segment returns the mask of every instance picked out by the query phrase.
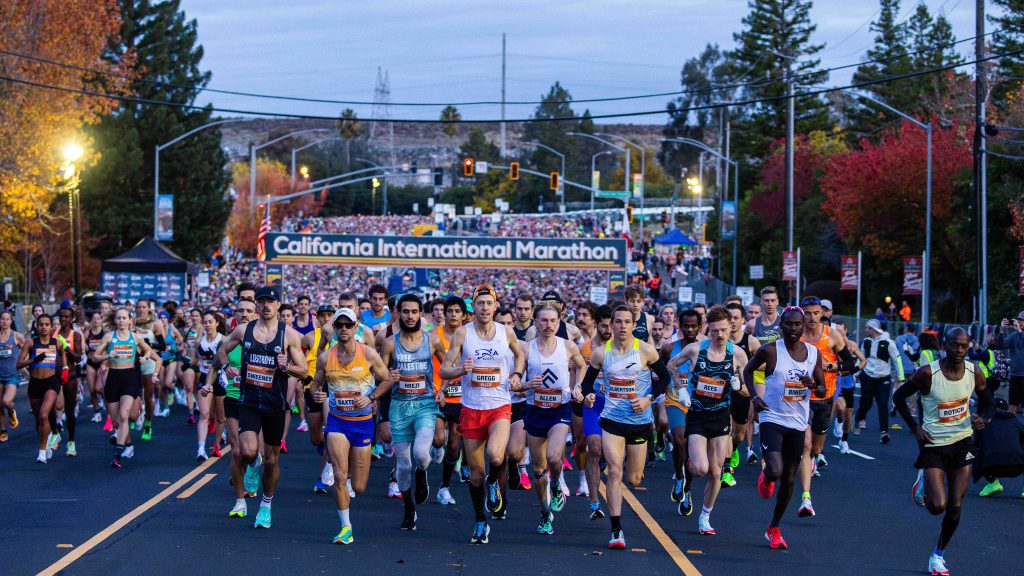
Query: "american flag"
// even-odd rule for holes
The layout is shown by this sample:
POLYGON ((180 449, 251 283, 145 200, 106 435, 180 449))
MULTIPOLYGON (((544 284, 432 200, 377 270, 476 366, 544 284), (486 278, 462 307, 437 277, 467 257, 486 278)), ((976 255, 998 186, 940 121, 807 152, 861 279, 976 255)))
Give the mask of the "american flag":
POLYGON ((261 222, 258 234, 257 253, 257 259, 261 262, 265 261, 266 257, 265 240, 267 234, 271 231, 270 212, 269 206, 268 204, 265 217, 261 222))

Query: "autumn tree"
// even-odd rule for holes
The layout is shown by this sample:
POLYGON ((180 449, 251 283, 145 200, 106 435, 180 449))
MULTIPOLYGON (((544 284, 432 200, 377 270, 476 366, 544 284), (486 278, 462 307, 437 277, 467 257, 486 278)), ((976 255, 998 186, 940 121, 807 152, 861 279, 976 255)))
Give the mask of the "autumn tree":
MULTIPOLYGON (((248 254, 255 255, 259 227, 266 212, 256 209, 257 217, 253 218, 250 211, 250 165, 246 163, 234 163, 231 168, 231 188, 237 191, 225 229, 231 241, 236 248, 248 254)), ((267 196, 278 197, 293 193, 291 182, 287 167, 283 163, 273 160, 258 158, 256 164, 256 175, 257 189, 261 192, 256 200, 257 204, 265 207, 267 196)), ((317 191, 292 200, 280 202, 271 202, 271 220, 273 229, 279 229, 281 221, 286 218, 299 215, 317 215, 321 206, 321 192, 317 191)), ((298 185, 299 192, 306 188, 305 182, 300 181, 298 185)))

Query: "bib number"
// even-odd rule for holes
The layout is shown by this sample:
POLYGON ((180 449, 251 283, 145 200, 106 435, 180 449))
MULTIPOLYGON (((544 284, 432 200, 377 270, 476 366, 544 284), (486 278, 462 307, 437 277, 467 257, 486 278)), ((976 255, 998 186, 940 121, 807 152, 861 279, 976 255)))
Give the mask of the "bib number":
POLYGON ((556 408, 562 405, 562 397, 563 399, 562 389, 558 388, 539 388, 534 391, 534 405, 543 408, 556 408))
POLYGON ((275 368, 271 367, 249 364, 246 373, 246 384, 260 388, 267 389, 272 388, 274 380, 275 368))
POLYGON ((631 400, 637 398, 636 385, 636 380, 632 378, 608 378, 608 397, 614 399, 631 400))
POLYGON ((426 376, 422 374, 417 374, 415 375, 402 375, 399 379, 399 386, 398 391, 400 395, 418 395, 426 393, 426 376))
POLYGON ((338 411, 345 412, 351 412, 356 411, 355 400, 362 394, 356 390, 348 391, 343 390, 334 392, 333 404, 338 411))
POLYGON ((674 387, 678 390, 688 387, 689 374, 688 372, 678 372, 679 381, 679 385, 674 387))
POLYGON ((720 399, 723 397, 726 384, 724 380, 707 377, 703 376, 699 376, 695 386, 695 393, 705 398, 720 399))
POLYGON ((962 398, 960 399, 943 402, 938 403, 937 409, 938 413, 938 423, 950 425, 958 423, 966 418, 969 412, 969 398, 962 398))
POLYGON ((471 385, 476 388, 497 388, 501 385, 500 378, 501 380, 500 367, 473 367, 471 377, 471 385))
POLYGON ((11 348, 0 348, 0 359, 4 359, 11 358, 13 354, 13 349, 11 348))
POLYGON ((461 383, 452 383, 448 385, 443 387, 444 394, 446 398, 460 398, 462 395, 462 387, 461 383))
POLYGON ((800 382, 796 381, 787 381, 784 383, 783 398, 784 402, 800 402, 807 399, 809 390, 800 382))

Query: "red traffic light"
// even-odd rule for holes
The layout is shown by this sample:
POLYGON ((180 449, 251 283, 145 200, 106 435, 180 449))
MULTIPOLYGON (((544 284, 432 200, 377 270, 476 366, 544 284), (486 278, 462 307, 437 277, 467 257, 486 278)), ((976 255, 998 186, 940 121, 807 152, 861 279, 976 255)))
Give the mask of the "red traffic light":
POLYGON ((474 172, 475 162, 472 157, 466 157, 463 161, 463 174, 465 177, 469 177, 473 176, 474 172))
POLYGON ((520 180, 520 162, 511 162, 509 168, 509 176, 511 180, 520 180))

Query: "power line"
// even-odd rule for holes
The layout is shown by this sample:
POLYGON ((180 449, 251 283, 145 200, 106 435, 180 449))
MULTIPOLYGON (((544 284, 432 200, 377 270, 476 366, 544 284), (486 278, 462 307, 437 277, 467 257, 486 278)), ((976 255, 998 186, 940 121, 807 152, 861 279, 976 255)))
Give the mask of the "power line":
MULTIPOLYGON (((47 84, 8 76, 0 74, 0 79, 34 87, 111 99, 138 104, 149 104, 189 110, 209 110, 215 112, 263 117, 289 118, 317 120, 337 120, 336 116, 326 116, 254 111, 203 106, 111 94, 82 89, 47 84)), ((866 87, 955 69, 1005 57, 1013 56, 1024 53, 1024 49, 1012 51, 988 56, 984 58, 872 80, 835 87, 828 87, 796 93, 791 97, 804 98, 839 91, 866 87)), ((676 113, 769 103, 787 99, 787 94, 773 97, 754 98, 738 101, 720 102, 677 109, 676 113)), ((454 121, 435 119, 422 120, 388 118, 390 119, 365 118, 361 121, 386 121, 400 123, 413 123, 436 124, 446 123, 469 124, 499 123, 500 119, 459 120, 454 121)), ((601 119, 659 115, 669 113, 664 109, 655 110, 592 115, 591 119, 601 119)), ((579 117, 552 117, 541 118, 506 119, 506 122, 529 123, 567 121, 578 121, 579 117)))
MULTIPOLYGON (((873 63, 883 63, 896 58, 902 58, 953 46, 978 39, 976 36, 940 45, 936 45, 903 55, 864 61, 821 70, 742 83, 717 85, 712 87, 693 90, 674 91, 622 96, 545 102, 533 100, 523 101, 506 101, 507 105, 531 105, 563 103, 591 103, 632 100, 711 93, 738 88, 753 87, 851 68, 873 63)), ((136 78, 130 76, 62 62, 20 52, 0 48, 0 55, 21 58, 45 64, 161 87, 179 88, 194 91, 264 99, 329 104, 373 106, 373 101, 339 100, 277 95, 240 91, 226 90, 136 78)), ((469 101, 465 102, 392 102, 391 106, 418 107, 501 105, 502 101, 469 101)), ((986 33, 983 37, 993 35, 996 31, 986 33)))

